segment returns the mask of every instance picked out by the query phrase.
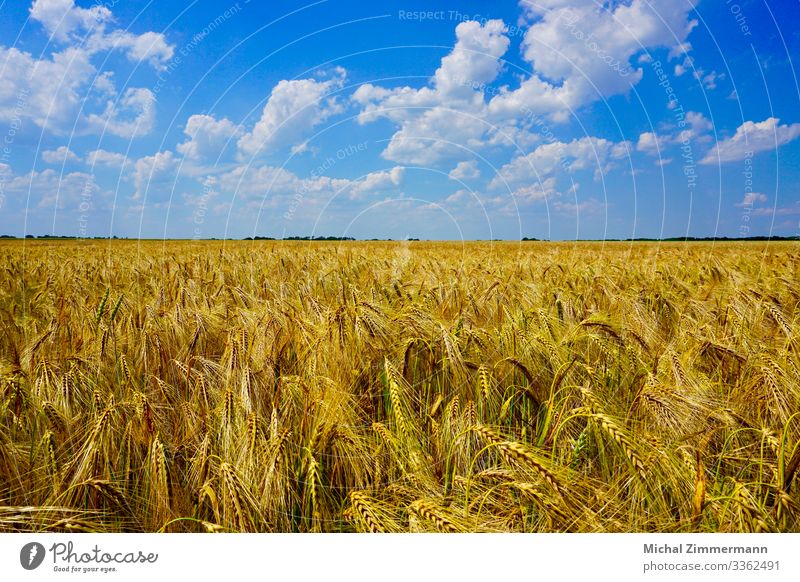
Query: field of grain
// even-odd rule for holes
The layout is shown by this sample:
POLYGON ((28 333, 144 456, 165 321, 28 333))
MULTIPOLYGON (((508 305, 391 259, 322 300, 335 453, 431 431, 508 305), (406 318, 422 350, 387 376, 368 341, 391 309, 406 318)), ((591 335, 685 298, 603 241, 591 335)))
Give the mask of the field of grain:
POLYGON ((791 243, 672 244, 628 243, 471 243, 11 241, 0 246, 0 531, 487 532, 725 532, 800 531, 800 446, 800 247, 791 243))

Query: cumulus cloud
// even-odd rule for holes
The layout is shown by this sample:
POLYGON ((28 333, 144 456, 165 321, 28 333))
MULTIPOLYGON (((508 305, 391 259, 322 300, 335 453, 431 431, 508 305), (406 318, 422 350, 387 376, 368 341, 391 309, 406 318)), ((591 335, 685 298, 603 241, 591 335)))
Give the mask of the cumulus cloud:
POLYGON ((220 175, 216 181, 217 187, 239 206, 255 209, 263 208, 276 208, 291 209, 291 216, 308 215, 334 196, 343 192, 352 185, 351 180, 319 176, 303 178, 284 168, 267 165, 242 165, 220 175))
POLYGON ((657 155, 664 150, 665 147, 664 140, 654 132, 645 132, 640 134, 636 147, 637 151, 643 152, 653 156, 657 155))
POLYGON ((426 111, 423 115, 406 121, 392 137, 382 154, 384 158, 395 162, 425 166, 437 166, 444 162, 482 148, 485 144, 483 138, 484 134, 493 128, 480 118, 438 106, 426 111))
POLYGON ((432 165, 463 154, 465 148, 476 149, 485 146, 485 136, 498 130, 486 118, 486 102, 484 94, 501 70, 501 58, 510 46, 506 27, 501 20, 490 20, 483 24, 473 21, 460 23, 456 28, 456 42, 452 51, 442 59, 428 86, 418 89, 407 87, 388 89, 368 84, 361 86, 352 97, 361 108, 359 123, 367 123, 379 118, 386 118, 400 125, 382 155, 387 159, 401 163, 432 165))
POLYGON ((122 154, 101 149, 90 151, 86 156, 86 163, 92 166, 98 165, 116 168, 121 168, 125 166, 128 161, 125 155, 122 154))
POLYGON ((460 189, 449 195, 445 200, 445 203, 453 204, 458 203, 462 203, 467 202, 470 196, 474 196, 474 194, 469 191, 465 189, 460 189))
POLYGON ((398 166, 388 171, 382 171, 370 173, 365 176, 360 180, 355 181, 349 188, 349 197, 352 199, 357 199, 372 195, 385 193, 388 190, 400 185, 403 179, 405 168, 398 166))
MULTIPOLYGON (((632 146, 630 142, 613 142, 601 138, 585 137, 567 142, 555 141, 539 146, 531 153, 514 159, 500 168, 497 174, 489 183, 489 189, 499 191, 510 188, 518 201, 531 202, 560 195, 556 180, 559 175, 567 173, 573 175, 579 171, 592 169, 595 179, 611 170, 618 161, 627 157, 632 146)), ((579 185, 573 182, 571 189, 576 190, 579 185)))
POLYGON ((693 5, 672 0, 636 0, 599 7, 595 0, 543 0, 535 2, 521 1, 527 28, 523 43, 523 58, 532 66, 532 74, 521 79, 517 87, 492 87, 502 68, 502 59, 509 47, 506 25, 499 20, 460 23, 456 28, 456 43, 451 53, 444 57, 428 86, 418 89, 409 87, 389 88, 366 84, 353 94, 353 101, 361 107, 359 122, 367 123, 379 118, 388 118, 399 126, 382 155, 398 163, 436 165, 466 157, 468 150, 501 145, 523 144, 527 147, 536 141, 530 126, 532 117, 543 115, 555 121, 566 121, 573 110, 599 100, 629 92, 643 77, 642 51, 662 47, 685 51, 691 48, 686 39, 697 22, 688 18, 693 5))
POLYGON ((557 189, 556 177, 550 177, 543 180, 521 185, 513 191, 513 195, 518 204, 526 204, 560 196, 560 193, 557 189))
POLYGON ((478 179, 480 176, 480 171, 475 160, 465 161, 459 162, 455 168, 449 172, 448 177, 451 179, 465 181, 478 179))
POLYGON ((632 65, 631 59, 640 51, 660 47, 671 47, 683 43, 697 22, 688 18, 692 4, 665 0, 633 0, 628 3, 618 3, 599 9, 595 0, 544 0, 530 3, 526 0, 520 3, 532 23, 524 37, 524 58, 533 65, 534 73, 522 82, 518 89, 506 91, 492 99, 490 111, 495 119, 517 116, 522 107, 534 112, 551 115, 555 120, 566 120, 570 111, 595 101, 626 93, 642 79, 643 70, 632 65))
POLYGON ((242 133, 236 125, 226 118, 218 120, 214 117, 209 115, 192 115, 187 121, 184 132, 190 139, 178 145, 177 150, 188 158, 214 160, 218 158, 226 147, 242 133))
POLYGON ((337 98, 330 94, 342 87, 345 79, 345 69, 337 69, 334 78, 326 80, 309 79, 293 80, 282 80, 273 88, 260 117, 253 130, 241 136, 238 141, 238 146, 243 155, 254 155, 283 147, 291 147, 303 143, 311 130, 323 123, 333 115, 340 113, 344 109, 337 98))
POLYGON ((113 15, 108 8, 98 3, 89 8, 82 8, 75 5, 74 0, 34 0, 30 10, 31 19, 40 22, 55 42, 78 45, 90 54, 108 50, 118 50, 124 52, 131 61, 138 62, 147 62, 152 66, 160 69, 174 55, 174 48, 167 41, 163 34, 150 31, 137 35, 122 29, 105 30, 113 21, 113 15))
POLYGON ((617 143, 601 138, 585 137, 568 142, 554 141, 540 146, 528 155, 518 157, 502 167, 490 183, 490 188, 499 189, 538 182, 545 177, 555 174, 560 170, 572 172, 594 168, 596 175, 608 170, 613 162, 626 157, 632 145, 626 141, 617 143))
POLYGON ((742 160, 763 151, 775 150, 800 136, 800 123, 788 125, 780 125, 778 118, 772 117, 760 122, 747 121, 738 127, 734 135, 727 139, 720 140, 700 162, 706 164, 723 163, 742 160))
POLYGON ((174 54, 174 47, 168 42, 163 34, 150 31, 138 35, 122 30, 115 30, 107 34, 95 36, 87 45, 93 51, 110 50, 122 50, 130 61, 134 62, 146 62, 158 70, 163 70, 174 54))
POLYGON ((640 135, 636 145, 636 150, 653 156, 664 155, 671 146, 687 143, 708 143, 712 138, 709 133, 713 128, 712 123, 701 112, 687 111, 683 118, 682 129, 674 134, 667 133, 659 134, 652 132, 645 132, 640 135))
POLYGON ((151 156, 142 157, 135 162, 133 175, 135 187, 134 200, 140 200, 150 191, 160 191, 160 187, 170 183, 175 178, 177 167, 177 161, 174 155, 171 151, 159 152, 151 156))
POLYGON ((110 100, 106 103, 106 108, 102 113, 89 115, 86 120, 87 127, 98 133, 108 133, 129 139, 150 133, 155 123, 155 96, 149 89, 141 88, 128 88, 118 101, 110 100))
POLYGON ((462 101, 483 100, 481 94, 476 94, 475 89, 479 89, 495 80, 502 67, 500 59, 508 49, 510 39, 505 35, 507 28, 501 20, 490 20, 483 24, 473 21, 461 22, 456 28, 456 43, 451 53, 443 58, 440 66, 435 73, 432 83, 439 100, 448 99, 462 101))
POLYGON ((117 95, 109 72, 99 72, 91 60, 102 51, 121 50, 132 60, 146 62, 159 69, 173 55, 173 48, 161 33, 148 32, 138 35, 117 29, 107 30, 114 19, 108 8, 98 4, 88 8, 76 7, 73 0, 35 0, 30 9, 31 19, 41 24, 51 36, 50 48, 56 47, 50 54, 37 57, 17 48, 0 46, 0 60, 4 63, 3 82, 0 86, 0 121, 15 115, 55 134, 98 132, 104 130, 123 137, 132 137, 152 128, 154 98, 148 89, 128 88, 121 96, 117 95), (91 112, 91 101, 95 95, 109 100, 105 112, 91 112), (123 109, 123 115, 131 114, 131 108, 139 117, 134 124, 120 121, 115 109, 123 109))
POLYGON ((337 199, 343 202, 353 200, 362 200, 369 197, 390 195, 403 183, 405 168, 398 166, 385 170, 372 172, 354 180, 313 174, 309 177, 304 178, 286 169, 265 164, 241 165, 219 175, 215 180, 215 187, 233 200, 238 207, 257 208, 288 209, 293 218, 302 216, 308 218, 321 211, 326 204, 332 203, 337 199))
POLYGON ((46 150, 42 152, 42 159, 49 164, 59 164, 79 162, 80 160, 79 156, 72 151, 66 146, 61 146, 53 150, 46 150))
POLYGON ((22 200, 30 191, 33 196, 33 205, 40 209, 59 208, 76 208, 83 200, 96 202, 96 195, 101 191, 92 174, 81 172, 74 172, 63 174, 59 171, 49 168, 40 172, 34 171, 18 176, 8 175, 4 190, 8 195, 18 195, 17 199, 22 200))
POLYGON ((684 143, 688 141, 703 142, 711 141, 712 137, 708 134, 713 128, 711 121, 706 118, 702 113, 692 111, 688 111, 685 116, 684 120, 685 124, 684 129, 680 130, 675 138, 675 143, 684 143))
POLYGON ((3 81, 0 85, 0 120, 9 121, 17 117, 24 120, 29 119, 38 126, 57 130, 61 128, 72 128, 82 100, 81 88, 91 79, 95 71, 85 52, 77 49, 68 49, 41 60, 36 59, 29 53, 13 48, 0 47, 0 59, 4 64, 3 81))
POLYGON ((86 9, 75 6, 74 0, 35 0, 30 9, 31 19, 40 22, 55 41, 65 42, 71 39, 78 33, 83 32, 102 31, 107 23, 112 22, 112 12, 103 5, 98 4, 86 9))

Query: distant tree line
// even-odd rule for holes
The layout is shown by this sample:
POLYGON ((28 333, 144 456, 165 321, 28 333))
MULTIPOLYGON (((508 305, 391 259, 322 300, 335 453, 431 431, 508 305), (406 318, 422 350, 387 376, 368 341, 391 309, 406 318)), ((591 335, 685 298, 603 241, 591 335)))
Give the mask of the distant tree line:
MULTIPOLYGON (((750 237, 680 237, 658 238, 596 239, 581 239, 577 241, 592 242, 687 242, 764 241, 800 241, 800 236, 752 236, 750 237)), ((320 236, 295 236, 280 238, 261 236, 246 237, 242 240, 264 240, 273 241, 277 240, 296 241, 354 241, 359 239, 352 237, 320 236)), ((110 237, 86 237, 51 235, 47 234, 38 236, 27 234, 24 239, 66 239, 89 240, 127 240, 127 237, 114 236, 110 237)), ((533 241, 549 242, 550 241, 531 237, 524 237, 520 240, 524 242, 533 241)), ((17 239, 22 237, 3 234, 0 239, 17 239)), ((382 239, 372 238, 365 241, 384 241, 391 242, 395 239, 382 239)), ((420 241, 420 238, 407 238, 402 241, 420 241)), ((219 240, 214 238, 204 240, 219 240)), ((177 240, 189 240, 187 239, 173 239, 177 240)), ((562 242, 572 242, 566 240, 562 242)))

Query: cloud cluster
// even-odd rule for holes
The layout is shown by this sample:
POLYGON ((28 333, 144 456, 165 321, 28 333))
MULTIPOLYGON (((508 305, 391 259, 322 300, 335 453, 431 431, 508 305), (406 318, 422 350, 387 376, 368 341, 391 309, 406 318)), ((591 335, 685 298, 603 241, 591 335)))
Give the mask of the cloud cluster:
MULTIPOLYGON (((497 174, 489 183, 489 189, 500 191, 510 188, 518 199, 530 202, 554 197, 559 195, 556 185, 556 178, 562 174, 572 175, 583 170, 592 170, 596 180, 611 169, 615 164, 629 156, 633 145, 628 142, 614 142, 601 138, 585 137, 568 142, 556 141, 541 145, 529 154, 517 157, 501 167, 497 174)), ((577 185, 573 182, 572 188, 576 189, 577 185)))
POLYGON ((403 87, 390 89, 370 84, 361 85, 351 98, 360 107, 359 122, 365 124, 380 118, 389 119, 399 126, 383 153, 384 158, 400 163, 423 165, 432 165, 465 154, 465 149, 478 149, 482 147, 485 137, 498 129, 487 117, 487 106, 484 96, 484 89, 495 80, 502 67, 501 58, 510 46, 505 24, 500 20, 490 20, 483 24, 473 21, 460 23, 456 28, 456 42, 452 51, 442 59, 428 86, 418 89, 403 87))
POLYGON ((44 150, 42 153, 42 158, 46 163, 55 165, 56 164, 74 163, 80 161, 79 156, 72 151, 66 146, 61 146, 53 150, 44 150))
POLYGON ((734 135, 718 142, 701 161, 702 164, 712 164, 739 161, 752 156, 757 153, 776 149, 800 136, 800 123, 780 125, 778 118, 771 117, 761 122, 746 121, 737 128, 734 135))
POLYGON ((652 156, 665 156, 671 147, 683 144, 695 144, 704 146, 713 139, 710 133, 713 128, 712 123, 700 112, 688 111, 682 118, 682 128, 670 128, 677 130, 672 133, 665 132, 660 134, 653 132, 645 132, 640 134, 636 146, 636 150, 652 156))
POLYGON ((0 61, 4 62, 3 84, 0 88, 0 120, 7 120, 15 104, 23 101, 22 116, 44 130, 57 134, 105 132, 127 138, 145 134, 152 130, 154 118, 154 96, 148 88, 128 88, 120 95, 114 88, 112 72, 98 70, 93 61, 94 57, 108 51, 121 51, 133 62, 145 62, 158 70, 172 57, 173 49, 162 33, 148 32, 138 35, 124 30, 112 28, 113 16, 109 9, 98 4, 89 8, 77 7, 73 0, 35 0, 30 9, 31 20, 40 23, 48 34, 55 49, 49 56, 35 57, 30 53, 14 47, 0 46, 0 61), (89 111, 92 94, 108 97, 101 111, 89 111))
POLYGON ((210 160, 218 159, 233 140, 241 135, 241 129, 225 117, 219 120, 209 115, 192 115, 187 121, 184 132, 189 139, 177 146, 177 151, 189 158, 197 160, 201 159, 210 160))
POLYGON ((282 80, 273 88, 259 119, 251 131, 241 136, 238 141, 238 146, 243 155, 250 156, 288 146, 298 145, 311 130, 342 111, 343 107, 337 98, 330 95, 342 87, 346 77, 344 69, 338 68, 333 78, 326 80, 309 79, 293 80, 282 80))

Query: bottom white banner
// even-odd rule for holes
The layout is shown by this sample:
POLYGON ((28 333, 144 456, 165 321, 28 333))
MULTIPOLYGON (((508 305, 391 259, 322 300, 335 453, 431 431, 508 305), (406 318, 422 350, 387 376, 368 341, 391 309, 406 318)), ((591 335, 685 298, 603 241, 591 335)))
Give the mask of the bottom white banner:
POLYGON ((0 534, 0 580, 106 580, 110 581, 183 579, 218 580, 244 579, 349 581, 362 579, 403 580, 500 580, 513 576, 521 580, 546 578, 571 580, 589 576, 625 580, 800 580, 800 534, 399 534, 395 535, 319 534, 0 534))

